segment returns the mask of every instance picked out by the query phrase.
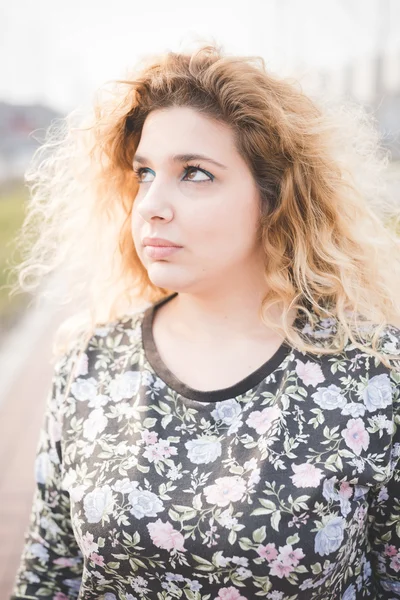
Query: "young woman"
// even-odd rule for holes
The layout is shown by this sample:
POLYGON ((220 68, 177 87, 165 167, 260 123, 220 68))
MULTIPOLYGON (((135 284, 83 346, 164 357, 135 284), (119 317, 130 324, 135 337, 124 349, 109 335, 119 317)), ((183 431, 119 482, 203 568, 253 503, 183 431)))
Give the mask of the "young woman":
POLYGON ((80 299, 88 319, 69 320, 55 369, 36 461, 36 486, 31 519, 12 598, 135 600, 168 599, 211 600, 390 599, 400 596, 400 427, 400 256, 399 243, 387 219, 382 173, 387 161, 370 120, 357 108, 336 111, 319 107, 294 83, 269 74, 261 57, 234 57, 207 43, 191 53, 167 53, 146 58, 127 79, 116 84, 110 97, 98 95, 91 119, 74 126, 72 114, 64 130, 53 128, 26 178, 34 184, 21 242, 36 228, 40 232, 18 270, 21 289, 38 287, 44 273, 64 272, 70 294, 63 301, 80 299))

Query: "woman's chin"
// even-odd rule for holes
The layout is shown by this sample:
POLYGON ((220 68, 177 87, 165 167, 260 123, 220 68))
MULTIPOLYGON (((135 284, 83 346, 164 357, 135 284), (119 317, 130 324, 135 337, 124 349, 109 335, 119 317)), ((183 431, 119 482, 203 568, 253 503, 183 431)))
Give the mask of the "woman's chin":
POLYGON ((194 282, 185 278, 183 273, 174 272, 173 266, 175 265, 167 264, 165 260, 163 265, 163 261, 159 261, 160 265, 155 263, 148 267, 148 277, 153 284, 158 287, 176 291, 181 291, 185 290, 193 284, 194 282))

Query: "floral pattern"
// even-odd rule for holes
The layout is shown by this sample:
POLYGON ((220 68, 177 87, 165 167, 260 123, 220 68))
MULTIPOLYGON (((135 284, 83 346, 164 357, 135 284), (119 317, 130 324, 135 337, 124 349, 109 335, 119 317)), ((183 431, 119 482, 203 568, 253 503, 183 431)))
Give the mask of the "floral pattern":
MULTIPOLYGON (((258 385, 237 396, 209 403, 182 396, 160 378, 147 359, 143 341, 143 310, 97 329, 88 341, 81 341, 56 364, 35 462, 36 487, 29 527, 12 597, 60 600, 141 600, 181 598, 191 600, 251 600, 259 597, 271 600, 347 600, 400 598, 400 393, 400 369, 387 366, 349 343, 340 355, 306 354, 294 349, 258 385)), ((324 343, 335 326, 331 319, 320 319, 314 329, 307 323, 302 332, 324 343)), ((383 341, 388 352, 400 354, 400 330, 388 324, 383 341)))

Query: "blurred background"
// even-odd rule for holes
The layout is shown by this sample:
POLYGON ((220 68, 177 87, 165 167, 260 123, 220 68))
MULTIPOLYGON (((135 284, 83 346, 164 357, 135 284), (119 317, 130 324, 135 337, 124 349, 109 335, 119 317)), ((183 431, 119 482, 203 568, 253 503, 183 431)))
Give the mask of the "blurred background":
POLYGON ((249 0, 245 2, 205 0, 196 5, 177 0, 134 3, 130 0, 115 0, 111 2, 69 0, 68 4, 55 1, 1 0, 0 7, 0 539, 0 599, 9 597, 20 557, 34 489, 34 459, 52 368, 50 364, 52 338, 56 327, 68 313, 24 294, 10 298, 8 267, 19 260, 13 244, 23 220, 28 191, 24 183, 24 173, 47 128, 54 119, 61 118, 75 108, 89 105, 96 89, 107 81, 124 76, 127 68, 147 53, 180 49, 197 37, 222 44, 228 53, 261 55, 274 73, 298 77, 305 92, 325 93, 330 97, 348 99, 361 104, 374 116, 385 146, 390 149, 392 159, 387 175, 389 184, 400 203, 400 0, 249 0))

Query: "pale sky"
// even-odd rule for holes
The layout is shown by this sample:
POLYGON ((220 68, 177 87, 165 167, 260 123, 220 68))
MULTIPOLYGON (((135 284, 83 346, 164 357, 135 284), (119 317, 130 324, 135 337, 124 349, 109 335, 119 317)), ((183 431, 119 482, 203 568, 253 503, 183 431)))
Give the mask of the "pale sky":
MULTIPOLYGON (((150 53, 184 48, 198 37, 205 41, 215 40, 229 53, 262 55, 272 70, 284 74, 291 74, 293 70, 312 71, 324 67, 340 69, 349 59, 368 60, 380 43, 392 56, 388 64, 393 77, 400 76, 400 0, 202 0, 198 2, 155 0, 144 2, 128 0, 0 0, 0 100, 18 103, 41 102, 64 112, 90 101, 95 90, 108 80, 122 77, 129 65, 134 65, 138 57, 150 53), (390 14, 390 23, 384 19, 385 6, 390 14)), ((360 68, 360 82, 363 68, 368 70, 368 65, 360 68)))

